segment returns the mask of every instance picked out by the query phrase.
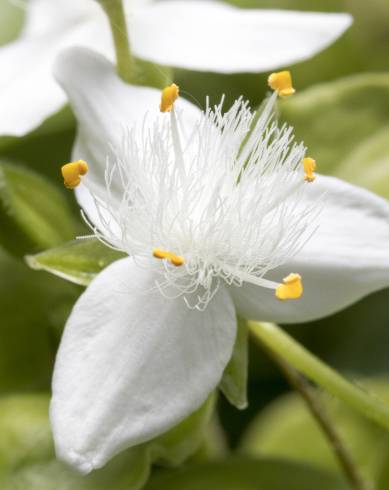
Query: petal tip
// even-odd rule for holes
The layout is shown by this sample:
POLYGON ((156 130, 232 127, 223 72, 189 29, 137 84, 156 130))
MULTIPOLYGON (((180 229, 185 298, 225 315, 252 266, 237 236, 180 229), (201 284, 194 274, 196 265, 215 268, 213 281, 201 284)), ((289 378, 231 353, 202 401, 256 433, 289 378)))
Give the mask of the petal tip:
POLYGON ((77 452, 71 449, 66 453, 66 458, 60 457, 63 461, 70 465, 74 468, 78 470, 81 474, 86 475, 95 469, 95 466, 89 461, 77 452))
POLYGON ((336 30, 334 29, 335 38, 334 40, 338 37, 340 37, 344 32, 348 30, 353 23, 354 20, 352 15, 348 13, 334 13, 332 14, 327 14, 330 15, 334 18, 334 21, 336 17, 335 26, 336 30))
POLYGON ((66 430, 67 424, 63 422, 64 418, 63 414, 59 415, 59 403, 57 403, 55 398, 52 398, 50 405, 50 416, 56 456, 58 460, 71 467, 83 475, 86 475, 98 467, 92 460, 87 458, 77 451, 71 446, 72 443, 69 436, 69 432, 66 430))
POLYGON ((345 29, 346 29, 352 25, 354 20, 353 16, 351 14, 347 13, 343 13, 338 15, 341 16, 343 23, 345 29))
POLYGON ((249 405, 247 400, 246 400, 236 405, 236 408, 239 410, 246 410, 248 408, 248 404, 249 405))

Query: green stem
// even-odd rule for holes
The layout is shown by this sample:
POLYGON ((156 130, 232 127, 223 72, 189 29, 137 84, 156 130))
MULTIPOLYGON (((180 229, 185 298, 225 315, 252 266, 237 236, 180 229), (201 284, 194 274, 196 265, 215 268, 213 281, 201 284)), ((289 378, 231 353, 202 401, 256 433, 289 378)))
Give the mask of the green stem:
POLYGON ((322 430, 332 448, 342 470, 352 489, 355 490, 372 490, 371 486, 363 477, 353 459, 352 455, 320 402, 315 389, 310 386, 309 382, 292 367, 292 366, 266 346, 262 345, 265 350, 282 372, 289 383, 300 395, 305 402, 308 409, 322 430))
POLYGON ((134 59, 131 52, 130 47, 128 33, 123 4, 122 0, 98 0, 107 16, 110 24, 116 54, 117 66, 117 73, 125 82, 131 82, 134 75, 134 59))
POLYGON ((248 323, 250 331, 254 337, 290 364, 297 370, 316 383, 324 388, 330 393, 343 401, 368 418, 374 421, 389 430, 389 408, 377 397, 372 394, 367 392, 356 386, 344 378, 337 372, 312 354, 286 333, 281 328, 274 324, 249 321, 248 323))

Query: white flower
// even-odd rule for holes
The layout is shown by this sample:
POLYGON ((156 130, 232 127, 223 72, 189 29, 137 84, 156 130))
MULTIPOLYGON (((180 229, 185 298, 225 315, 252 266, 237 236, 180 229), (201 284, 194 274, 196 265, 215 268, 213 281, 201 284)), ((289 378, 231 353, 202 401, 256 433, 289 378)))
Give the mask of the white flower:
MULTIPOLYGON (((154 4, 146 0, 125 0, 128 16, 130 37, 134 55, 164 65, 229 73, 234 72, 259 72, 306 59, 323 49, 337 39, 351 23, 351 17, 346 14, 302 13, 290 11, 243 10, 212 1, 166 1, 154 4)), ((0 49, 0 134, 20 136, 27 133, 42 123, 47 117, 60 109, 66 103, 66 97, 51 75, 52 64, 57 54, 65 47, 78 45, 91 47, 113 59, 113 49, 107 21, 98 3, 93 0, 28 0, 26 22, 20 38, 0 49)))
MULTIPOLYGON (((98 54, 76 49, 62 54, 56 67, 57 78, 67 92, 80 124, 74 156, 89 161, 90 171, 75 190, 80 203, 101 239, 131 255, 109 266, 95 278, 77 302, 66 326, 55 367, 51 417, 58 456, 86 472, 101 466, 117 452, 163 433, 197 408, 218 385, 233 348, 236 331, 236 312, 247 318, 288 323, 306 321, 333 313, 371 292, 389 285, 389 206, 386 201, 366 191, 330 177, 318 176, 312 183, 305 181, 302 161, 306 148, 294 142, 290 127, 278 128, 271 114, 276 95, 272 95, 264 105, 251 136, 247 136, 254 117, 246 103, 239 99, 224 115, 221 106, 203 111, 179 98, 172 113, 158 113, 160 93, 156 90, 126 85, 116 77, 114 67, 98 54), (288 273, 299 273, 303 277, 304 293, 300 299, 280 301, 273 291, 288 273)), ((301 296, 298 277, 295 284, 285 285, 287 296, 301 296)), ((312 160, 306 161, 307 180, 312 181, 312 160)), ((65 177, 69 184, 71 176, 66 170, 65 177)), ((174 86, 169 96, 174 99, 174 86)))

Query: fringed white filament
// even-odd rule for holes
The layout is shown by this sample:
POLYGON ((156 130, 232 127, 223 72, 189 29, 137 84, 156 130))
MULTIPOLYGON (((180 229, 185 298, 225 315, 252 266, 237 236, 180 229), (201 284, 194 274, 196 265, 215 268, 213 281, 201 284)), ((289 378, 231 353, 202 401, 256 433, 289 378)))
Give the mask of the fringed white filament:
POLYGON ((300 203, 306 185, 302 163, 305 151, 303 144, 294 143, 292 129, 286 125, 279 127, 274 119, 273 108, 277 97, 274 93, 265 103, 259 116, 251 112, 247 102, 239 98, 227 112, 223 113, 223 101, 211 110, 207 102, 207 108, 193 129, 186 127, 180 113, 163 114, 150 128, 131 128, 124 132, 121 148, 113 150, 115 157, 108 159, 105 176, 106 194, 95 198, 103 229, 94 230, 97 236, 110 246, 122 250, 135 257, 152 257, 153 248, 159 248, 184 257, 184 266, 176 267, 165 260, 162 276, 157 286, 165 296, 184 295, 189 306, 204 309, 215 293, 221 281, 240 286, 244 280, 265 287, 275 288, 278 284, 264 279, 266 274, 289 259, 303 246, 314 230, 312 226, 319 211, 318 205, 303 209, 300 203))

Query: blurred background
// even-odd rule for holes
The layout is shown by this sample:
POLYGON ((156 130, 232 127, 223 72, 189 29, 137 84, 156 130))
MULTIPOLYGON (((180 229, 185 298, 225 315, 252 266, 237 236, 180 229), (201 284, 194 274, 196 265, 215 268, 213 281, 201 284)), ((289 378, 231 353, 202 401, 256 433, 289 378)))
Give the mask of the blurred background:
MULTIPOLYGON (((0 406, 0 479, 2 490, 80 489, 109 488, 116 489, 133 488, 115 466, 111 476, 82 480, 55 463, 47 420, 47 402, 55 353, 67 315, 83 288, 44 272, 33 271, 26 264, 24 256, 58 245, 85 231, 73 195, 63 188, 58 167, 69 160, 76 125, 68 108, 54 116, 31 134, 21 138, 0 138, 0 161, 3 169, 0 184, 0 406), (39 206, 45 206, 45 194, 55 200, 63 213, 60 227, 58 215, 54 215, 52 233, 43 233, 38 216, 27 210, 31 199, 39 206), (26 169, 32 172, 22 182, 17 175, 26 169), (40 191, 31 197, 29 179, 40 191)), ((271 8, 352 13, 355 23, 344 36, 329 48, 309 61, 291 67, 298 94, 287 103, 280 103, 280 117, 295 127, 297 137, 303 140, 317 160, 319 172, 339 176, 389 198, 389 4, 387 0, 230 0, 232 4, 245 8, 271 8)), ((291 393, 280 372, 257 346, 251 344, 249 362, 249 408, 239 412, 220 396, 218 402, 219 421, 212 421, 206 444, 191 463, 177 473, 156 471, 147 489, 221 489, 242 490, 347 488, 329 447, 297 396, 291 393), (207 460, 224 458, 232 450, 241 456, 225 466, 210 465, 207 460)), ((313 323, 285 327, 287 331, 321 358, 361 385, 370 387, 389 403, 389 294, 389 290, 372 295, 339 314, 313 323)), ((323 402, 341 431, 364 474, 380 490, 389 489, 389 437, 385 431, 364 420, 335 400, 323 394, 323 402)), ((255 107, 265 95, 267 74, 224 75, 180 70, 173 76, 184 96, 202 102, 208 94, 215 103, 224 92, 229 102, 243 94, 255 107)), ((18 2, 0 0, 0 44, 16 38, 23 24, 24 11, 18 2)))

